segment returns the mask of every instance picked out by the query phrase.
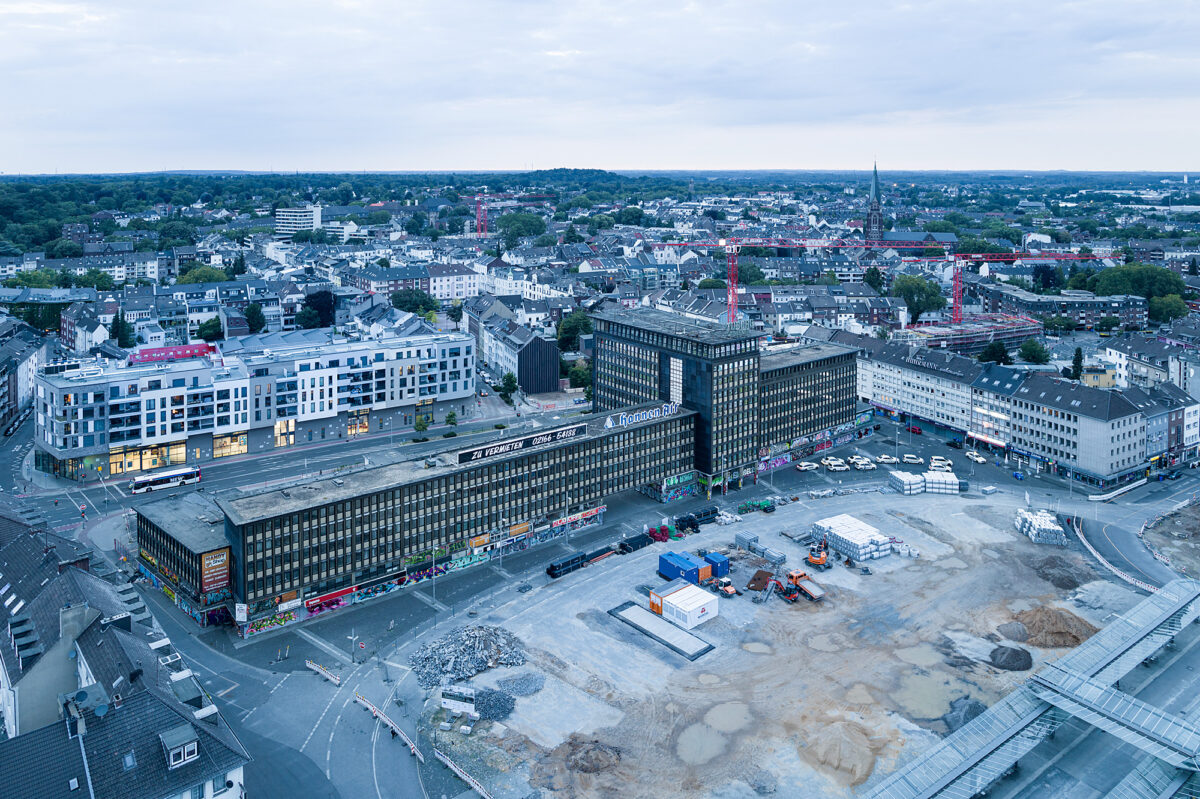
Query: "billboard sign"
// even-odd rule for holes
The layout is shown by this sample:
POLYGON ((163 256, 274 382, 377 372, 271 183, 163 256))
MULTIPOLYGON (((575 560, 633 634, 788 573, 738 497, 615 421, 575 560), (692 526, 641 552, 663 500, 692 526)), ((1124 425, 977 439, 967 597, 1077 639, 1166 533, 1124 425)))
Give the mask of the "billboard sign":
POLYGON ((201 584, 201 591, 205 593, 219 590, 228 586, 230 581, 230 548, 226 547, 221 549, 207 552, 202 555, 201 584))
POLYGON ((462 465, 497 456, 513 454, 545 444, 556 443, 583 436, 587 428, 587 424, 578 424, 572 426, 497 442, 457 453, 457 464, 462 465))

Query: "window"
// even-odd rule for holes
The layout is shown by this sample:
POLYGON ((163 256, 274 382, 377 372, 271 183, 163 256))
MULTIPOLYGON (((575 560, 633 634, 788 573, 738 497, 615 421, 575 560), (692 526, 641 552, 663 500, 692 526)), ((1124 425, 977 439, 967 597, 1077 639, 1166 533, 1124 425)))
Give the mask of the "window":
POLYGON ((191 741, 182 746, 171 750, 169 760, 171 768, 179 766, 197 758, 198 754, 198 741, 191 741))

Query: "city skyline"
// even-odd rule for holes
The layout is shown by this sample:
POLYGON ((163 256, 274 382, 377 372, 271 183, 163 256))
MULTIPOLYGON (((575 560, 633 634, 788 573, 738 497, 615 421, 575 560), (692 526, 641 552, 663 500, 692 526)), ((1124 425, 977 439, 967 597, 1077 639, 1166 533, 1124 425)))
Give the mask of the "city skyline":
POLYGON ((675 3, 649 10, 621 1, 601 7, 531 2, 514 6, 352 3, 333 5, 260 4, 228 12, 136 4, 30 2, 0 4, 2 61, 11 77, 3 173, 82 173, 176 170, 357 171, 476 171, 581 166, 615 169, 846 169, 877 159, 891 169, 1138 170, 1189 172, 1188 132, 1200 118, 1188 94, 1199 69, 1184 44, 1200 30, 1192 4, 1143 3, 1137 15, 1125 4, 1098 2, 1058 7, 1023 3, 996 8, 936 2, 911 5, 873 4, 852 17, 816 5, 675 3))

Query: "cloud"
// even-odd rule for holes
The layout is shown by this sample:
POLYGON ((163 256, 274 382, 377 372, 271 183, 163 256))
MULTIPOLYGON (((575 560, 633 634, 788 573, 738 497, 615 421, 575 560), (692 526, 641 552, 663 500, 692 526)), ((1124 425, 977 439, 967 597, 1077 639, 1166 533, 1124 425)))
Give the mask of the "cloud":
POLYGON ((7 172, 136 170, 169 168, 310 169, 480 169, 567 165, 618 168, 857 168, 878 156, 884 165, 908 168, 1187 169, 1192 151, 1188 134, 1200 121, 1195 95, 1200 59, 1192 46, 1200 31, 1194 0, 1096 0, 1088 2, 925 0, 900 4, 867 0, 853 5, 779 0, 664 0, 652 5, 632 0, 510 0, 500 3, 441 0, 165 4, 143 0, 0 2, 0 66, 6 77, 0 168, 7 172))

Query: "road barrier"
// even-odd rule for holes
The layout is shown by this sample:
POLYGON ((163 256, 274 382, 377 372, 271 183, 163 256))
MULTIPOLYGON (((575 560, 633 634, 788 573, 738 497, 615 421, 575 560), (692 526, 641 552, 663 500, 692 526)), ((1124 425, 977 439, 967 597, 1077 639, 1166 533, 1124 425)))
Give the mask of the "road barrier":
POLYGON ((404 741, 409 748, 411 753, 423 764, 425 760, 422 754, 409 736, 381 710, 360 693, 355 692, 355 698, 356 702, 372 712, 374 718, 379 719, 404 741))
POLYGON ((1080 519, 1077 517, 1072 519, 1071 527, 1081 542, 1091 555, 1109 571, 1120 579, 1150 593, 1157 593, 1159 588, 1139 580, 1112 565, 1094 548, 1082 533, 1082 524, 1080 519))
POLYGON ((1147 477, 1121 487, 1105 494, 1089 495, 1087 498, 1089 502, 1100 502, 1107 501, 1133 489, 1149 483, 1147 477))
POLYGON ((457 765, 447 756, 435 747, 434 752, 435 757, 450 769, 473 789, 485 799, 492 799, 491 794, 474 778, 457 765))
POLYGON ((334 674, 326 668, 309 659, 305 661, 306 666, 310 669, 329 680, 340 687, 342 681, 340 676, 334 674))

